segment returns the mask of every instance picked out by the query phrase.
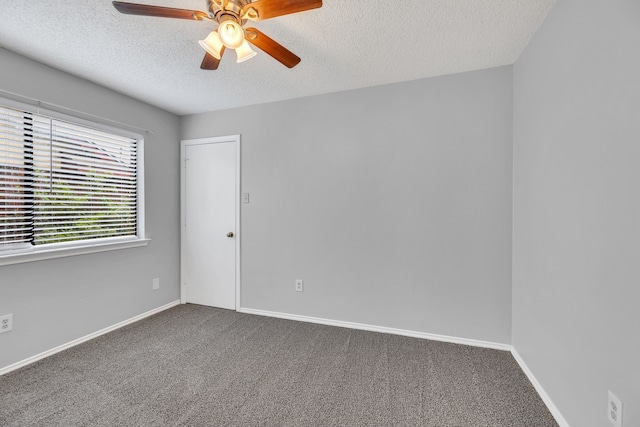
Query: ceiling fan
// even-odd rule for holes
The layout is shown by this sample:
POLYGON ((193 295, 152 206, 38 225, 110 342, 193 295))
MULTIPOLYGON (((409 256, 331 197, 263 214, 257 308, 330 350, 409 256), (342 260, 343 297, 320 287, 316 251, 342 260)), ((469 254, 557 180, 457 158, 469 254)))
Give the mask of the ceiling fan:
POLYGON ((200 40, 199 44, 206 52, 200 68, 206 70, 216 70, 226 49, 232 49, 236 51, 238 64, 256 55, 249 45, 250 43, 268 54, 289 68, 296 66, 301 60, 300 58, 280 44, 253 27, 243 28, 247 21, 258 21, 317 8, 322 7, 322 0, 207 0, 207 12, 124 2, 113 1, 113 5, 119 12, 126 14, 183 19, 212 21, 218 23, 218 28, 210 33, 204 40, 200 40))

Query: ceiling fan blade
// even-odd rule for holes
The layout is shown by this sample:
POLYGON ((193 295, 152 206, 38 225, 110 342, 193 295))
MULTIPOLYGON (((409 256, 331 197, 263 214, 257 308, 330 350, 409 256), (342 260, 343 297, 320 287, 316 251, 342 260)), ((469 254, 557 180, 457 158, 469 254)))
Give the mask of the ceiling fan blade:
POLYGON ((194 20, 198 20, 211 19, 207 13, 200 11, 156 6, 116 1, 113 1, 112 4, 118 11, 124 14, 138 15, 160 17, 185 19, 194 20))
POLYGON ((262 50, 289 68, 295 67, 301 60, 300 58, 274 40, 254 28, 247 28, 246 31, 247 35, 245 40, 262 50))
POLYGON ((264 20, 279 16, 300 12, 322 7, 322 0, 257 0, 244 6, 240 14, 245 19, 256 21, 264 20))
MULTIPOLYGON (((204 70, 217 70, 220 63, 220 60, 214 57, 208 53, 206 53, 201 64, 200 68, 204 70)), ((220 54, 221 58, 224 53, 225 49, 223 46, 220 52, 220 54)))

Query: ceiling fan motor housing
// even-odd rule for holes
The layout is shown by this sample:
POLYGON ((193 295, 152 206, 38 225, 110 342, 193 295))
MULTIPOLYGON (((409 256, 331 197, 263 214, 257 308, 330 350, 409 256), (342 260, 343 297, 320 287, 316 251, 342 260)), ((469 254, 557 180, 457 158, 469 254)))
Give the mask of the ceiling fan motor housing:
POLYGON ((251 1, 244 0, 207 0, 207 9, 214 20, 220 22, 231 17, 237 22, 243 24, 244 23, 240 16, 243 7, 251 1))

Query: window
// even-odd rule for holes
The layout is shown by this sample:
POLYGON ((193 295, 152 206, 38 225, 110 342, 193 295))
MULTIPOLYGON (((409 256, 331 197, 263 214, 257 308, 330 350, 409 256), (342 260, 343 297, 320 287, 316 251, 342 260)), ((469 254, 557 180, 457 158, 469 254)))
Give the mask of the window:
POLYGON ((142 233, 140 159, 142 139, 118 134, 81 123, 8 107, 0 106, 0 255, 44 251, 68 247, 91 246, 139 239, 144 237, 142 233))

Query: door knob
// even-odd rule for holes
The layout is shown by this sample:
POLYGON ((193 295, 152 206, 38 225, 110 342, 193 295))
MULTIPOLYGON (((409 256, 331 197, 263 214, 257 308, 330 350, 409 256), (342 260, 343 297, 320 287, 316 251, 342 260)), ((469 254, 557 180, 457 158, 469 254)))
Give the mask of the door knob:
POLYGON ((231 238, 234 237, 234 233, 232 232, 228 232, 227 235, 227 237, 231 238))

